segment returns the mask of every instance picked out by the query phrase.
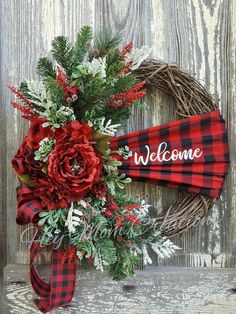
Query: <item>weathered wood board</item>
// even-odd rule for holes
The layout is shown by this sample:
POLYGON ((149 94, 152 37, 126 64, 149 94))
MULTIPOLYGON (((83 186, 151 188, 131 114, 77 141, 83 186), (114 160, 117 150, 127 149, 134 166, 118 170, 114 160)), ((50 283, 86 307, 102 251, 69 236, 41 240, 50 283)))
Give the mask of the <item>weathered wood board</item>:
MULTIPOLYGON (((228 126, 231 151, 231 168, 223 195, 211 211, 207 222, 192 229, 185 235, 174 240, 182 249, 177 256, 165 261, 155 261, 159 265, 214 267, 235 267, 236 253, 236 177, 235 160, 236 156, 235 135, 236 114, 235 85, 236 2, 232 0, 219 0, 211 1, 187 0, 77 0, 0 0, 1 23, 0 41, 1 45, 0 79, 1 93, 1 154, 0 171, 1 175, 0 186, 1 190, 0 241, 2 242, 0 254, 3 264, 5 254, 7 258, 6 263, 28 263, 27 245, 20 242, 20 234, 25 229, 15 226, 16 207, 15 190, 17 182, 11 167, 10 162, 29 126, 9 104, 13 98, 6 85, 17 85, 24 79, 37 79, 35 71, 38 58, 49 53, 51 40, 57 35, 64 34, 74 39, 76 33, 82 25, 89 24, 95 30, 102 26, 109 26, 115 30, 124 30, 123 44, 132 41, 137 46, 147 45, 152 47, 152 56, 169 62, 177 62, 184 69, 194 74, 219 100, 219 104, 228 126)), ((170 100, 157 91, 147 98, 151 110, 144 113, 135 108, 133 116, 122 132, 128 132, 164 122, 174 118, 170 100)), ((131 191, 148 200, 159 211, 165 209, 178 194, 169 189, 143 184, 134 184, 131 191)), ((29 231, 27 235, 30 239, 32 235, 29 231)))
MULTIPOLYGON (((72 303, 66 307, 50 312, 55 314, 59 313, 108 314, 108 313, 119 314, 125 313, 130 314, 198 314, 234 314, 236 307, 236 298, 235 294, 236 280, 236 269, 225 269, 219 270, 206 268, 202 269, 169 267, 152 267, 144 272, 138 271, 135 277, 119 282, 115 282, 109 279, 105 273, 91 271, 86 273, 78 269, 78 280, 74 297, 72 303)), ((4 302, 3 313, 22 314, 20 313, 29 314, 38 313, 31 299, 35 297, 28 282, 28 268, 24 265, 9 265, 5 270, 5 280, 6 284, 4 294, 4 302)), ((48 274, 49 269, 42 268, 40 274, 48 274)))

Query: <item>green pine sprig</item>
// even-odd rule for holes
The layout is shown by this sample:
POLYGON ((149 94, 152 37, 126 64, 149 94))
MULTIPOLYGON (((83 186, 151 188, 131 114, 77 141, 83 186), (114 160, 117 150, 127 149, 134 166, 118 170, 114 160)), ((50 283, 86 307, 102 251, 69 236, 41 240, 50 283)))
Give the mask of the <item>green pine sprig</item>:
POLYGON ((95 36, 94 45, 98 50, 98 54, 99 56, 103 56, 107 52, 113 49, 117 48, 117 47, 120 43, 122 41, 123 33, 119 31, 114 34, 110 28, 100 30, 95 36))
POLYGON ((53 61, 46 57, 43 57, 39 59, 37 66, 37 72, 40 76, 45 77, 50 76, 54 78, 56 77, 56 72, 55 68, 53 64, 53 61))
POLYGON ((73 53, 74 65, 75 67, 79 65, 83 60, 86 54, 89 50, 89 45, 93 37, 92 30, 90 26, 83 26, 77 36, 73 49, 73 53))
POLYGON ((73 60, 74 58, 73 47, 68 38, 64 36, 57 36, 52 42, 52 53, 53 57, 58 64, 64 69, 69 76, 72 74, 73 70, 73 60))

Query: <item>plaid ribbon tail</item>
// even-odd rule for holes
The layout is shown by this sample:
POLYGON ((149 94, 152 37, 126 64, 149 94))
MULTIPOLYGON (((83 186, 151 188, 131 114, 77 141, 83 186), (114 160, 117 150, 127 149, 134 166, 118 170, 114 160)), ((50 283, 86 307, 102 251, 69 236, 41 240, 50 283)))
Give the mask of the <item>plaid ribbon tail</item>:
MULTIPOLYGON (((50 283, 47 283, 42 280, 36 270, 33 264, 37 255, 39 254, 42 248, 38 240, 38 232, 30 248, 30 278, 33 289, 41 299, 35 299, 34 302, 38 308, 42 313, 46 313, 61 306, 65 306, 72 300, 74 292, 76 279, 76 261, 65 261, 63 254, 63 250, 52 248, 52 265, 50 283)), ((36 224, 38 220, 38 213, 42 211, 40 203, 38 200, 33 199, 33 194, 30 188, 26 185, 22 185, 17 189, 18 211, 16 222, 22 226, 31 222, 36 224)))
POLYGON ((153 127, 121 136, 112 138, 110 144, 110 148, 113 152, 113 156, 123 162, 118 171, 125 174, 134 180, 160 185, 196 193, 200 193, 214 198, 220 195, 229 166, 229 151, 227 133, 225 127, 225 123, 219 111, 215 111, 204 114, 171 122, 160 126, 153 127), (127 145, 133 154, 130 158, 124 159, 118 152, 119 148, 123 148, 127 145), (193 158, 193 152, 197 155, 193 158))
POLYGON ((52 250, 52 268, 51 273, 50 284, 45 283, 39 276, 33 264, 34 259, 41 249, 39 243, 34 243, 31 247, 31 252, 30 275, 32 286, 34 290, 42 299, 35 299, 33 300, 38 309, 43 313, 49 312, 61 306, 64 306, 70 303, 73 297, 75 287, 76 277, 76 262, 63 262, 63 251, 59 249, 52 250))

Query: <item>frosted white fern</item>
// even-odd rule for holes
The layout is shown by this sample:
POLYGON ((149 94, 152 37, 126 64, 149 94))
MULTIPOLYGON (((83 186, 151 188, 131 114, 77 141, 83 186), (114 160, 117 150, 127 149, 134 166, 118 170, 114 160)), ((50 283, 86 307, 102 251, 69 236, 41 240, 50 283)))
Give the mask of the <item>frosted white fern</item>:
POLYGON ((146 204, 145 200, 142 200, 141 203, 140 207, 138 209, 134 209, 134 213, 137 214, 139 219, 142 219, 146 217, 149 217, 149 207, 152 205, 146 204))
POLYGON ((153 243, 149 242, 143 245, 142 245, 141 249, 138 245, 132 245, 130 249, 131 249, 131 251, 135 256, 142 255, 144 265, 151 264, 152 264, 152 260, 148 252, 149 247, 150 248, 155 252, 158 257, 163 258, 168 258, 172 256, 176 251, 180 249, 179 247, 174 244, 168 239, 165 237, 160 237, 160 238, 157 242, 153 243))
POLYGON ((82 220, 81 218, 83 215, 82 211, 80 209, 76 208, 74 208, 74 203, 72 203, 68 213, 67 219, 65 223, 65 227, 66 225, 70 234, 71 234, 75 233, 76 229, 77 226, 81 225, 82 220))
POLYGON ((104 267, 102 266, 107 266, 108 264, 104 259, 103 261, 100 250, 97 250, 97 251, 94 256, 94 266, 95 266, 97 270, 101 270, 102 272, 104 271, 104 267))
POLYGON ((144 244, 142 248, 143 260, 144 265, 151 264, 152 264, 152 261, 148 253, 147 246, 144 244))
MULTIPOLYGON (((155 237, 147 241, 146 244, 145 244, 140 247, 137 245, 132 245, 130 248, 132 252, 135 256, 140 255, 138 256, 142 255, 143 259, 144 265, 148 264, 152 264, 152 261, 149 255, 148 250, 148 249, 152 249, 158 257, 163 258, 168 258, 172 256, 176 251, 180 249, 179 247, 172 242, 166 237, 162 236, 160 231, 158 230, 156 231, 152 231, 154 232, 153 236, 155 237)), ((155 227, 156 221, 153 217, 153 220, 149 215, 149 209, 150 205, 146 204, 144 200, 141 201, 141 206, 138 208, 133 210, 133 212, 137 215, 139 220, 148 220, 150 224, 150 227, 155 227)))
POLYGON ((109 119, 106 123, 105 117, 103 117, 101 118, 88 121, 88 124, 96 130, 97 130, 106 135, 113 136, 114 136, 121 124, 112 124, 112 121, 110 120, 109 119))
POLYGON ((141 48, 133 48, 131 52, 132 53, 127 54, 126 59, 127 62, 132 61, 133 61, 131 68, 131 70, 134 70, 138 68, 141 64, 149 55, 151 51, 151 49, 150 48, 146 46, 142 46, 141 48))
POLYGON ((161 258, 170 257, 176 252, 174 251, 181 249, 177 246, 171 241, 165 237, 159 239, 161 240, 155 243, 152 243, 151 246, 152 250, 161 258))
POLYGON ((78 68, 84 70, 82 69, 88 70, 86 71, 94 76, 95 76, 98 74, 99 74, 101 78, 106 78, 106 57, 102 58, 95 58, 90 62, 85 62, 81 64, 78 68))
POLYGON ((55 106, 51 100, 42 81, 27 81, 28 93, 32 98, 30 101, 34 104, 40 107, 42 107, 46 109, 48 109, 54 106, 55 106))

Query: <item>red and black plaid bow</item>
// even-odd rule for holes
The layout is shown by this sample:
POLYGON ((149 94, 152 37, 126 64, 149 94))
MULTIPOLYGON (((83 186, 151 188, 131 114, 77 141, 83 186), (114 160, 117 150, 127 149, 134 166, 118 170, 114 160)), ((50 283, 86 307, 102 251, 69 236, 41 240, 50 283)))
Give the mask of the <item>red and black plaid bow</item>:
POLYGON ((112 139, 110 145, 111 151, 116 151, 120 148, 128 146, 132 153, 132 157, 124 161, 122 157, 117 154, 114 156, 122 161, 119 171, 136 180, 169 187, 196 193, 201 193, 213 197, 217 197, 220 195, 229 166, 229 151, 227 135, 225 127, 225 123, 219 111, 212 112, 172 122, 162 125, 135 132, 112 139))
MULTIPOLYGON (((30 277, 32 286, 35 292, 39 295, 41 299, 35 299, 34 301, 36 305, 41 312, 46 313, 52 310, 70 303, 73 296, 76 278, 76 261, 70 260, 64 261, 63 251, 61 248, 57 249, 52 249, 52 254, 51 261, 52 265, 50 283, 44 282, 39 276, 33 264, 36 257, 42 248, 39 243, 36 236, 30 248, 30 277)), ((18 211, 17 219, 16 220, 18 224, 23 225, 31 222, 37 225, 37 214, 42 211, 39 201, 32 198, 33 196, 31 189, 23 184, 22 186, 17 189, 18 211)))

